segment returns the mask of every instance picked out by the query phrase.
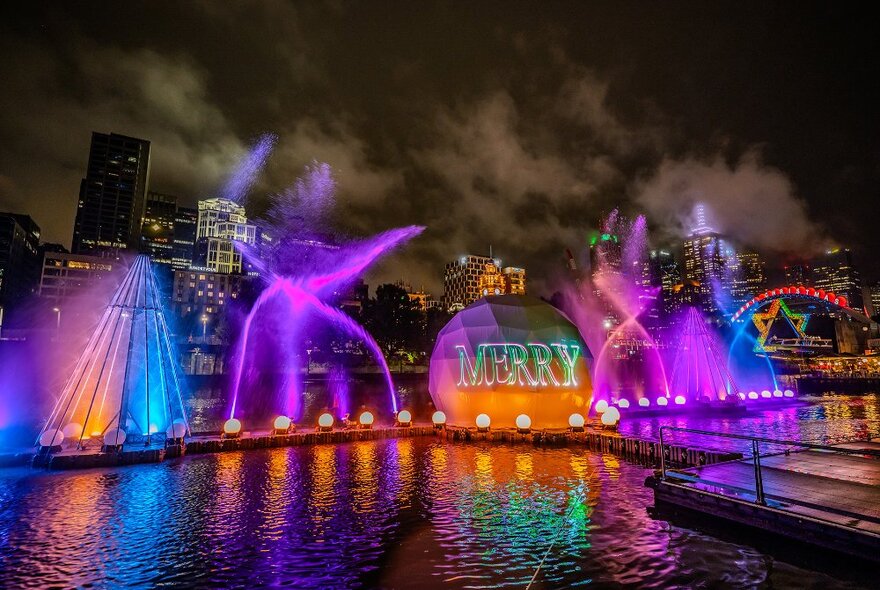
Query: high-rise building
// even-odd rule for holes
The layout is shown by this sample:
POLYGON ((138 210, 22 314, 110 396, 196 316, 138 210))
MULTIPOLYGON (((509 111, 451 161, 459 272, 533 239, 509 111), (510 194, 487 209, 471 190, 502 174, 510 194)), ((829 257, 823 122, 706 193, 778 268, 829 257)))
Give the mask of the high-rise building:
POLYGON ((195 265, 213 272, 224 273, 242 273, 242 255, 234 243, 241 242, 254 247, 256 240, 256 226, 248 223, 244 207, 230 200, 221 198, 213 198, 198 202, 198 213, 196 241, 194 260, 195 265))
POLYGON ((445 265, 443 305, 453 311, 459 310, 486 295, 507 293, 524 294, 526 290, 526 270, 518 267, 501 267, 501 260, 489 256, 467 255, 445 265))
POLYGON ((53 249, 53 251, 46 250, 44 255, 39 290, 40 297, 54 300, 56 303, 66 298, 83 292, 87 289, 95 286, 112 272, 117 262, 111 258, 87 255, 73 254, 53 249))
POLYGON ((812 273, 809 265, 805 264, 793 264, 784 267, 786 285, 812 287, 812 273))
POLYGON ((591 277, 595 282, 602 274, 607 274, 614 273, 618 274, 622 272, 622 248, 618 236, 610 233, 604 233, 593 237, 590 241, 590 251, 591 277))
POLYGON ((693 284, 701 300, 700 305, 705 311, 710 313, 719 311, 719 301, 729 294, 731 280, 727 262, 735 256, 733 250, 725 240, 708 225, 704 207, 699 203, 695 209, 696 222, 684 244, 684 278, 693 284))
POLYGON ((148 185, 150 146, 150 141, 115 134, 106 134, 93 132, 86 174, 81 183, 71 251, 77 254, 114 254, 123 249, 138 249, 144 211, 144 203, 148 185))
POLYGON ((677 262, 671 252, 662 250, 650 250, 647 260, 643 264, 643 268, 641 276, 641 287, 659 289, 660 306, 666 315, 672 314, 676 309, 676 300, 673 296, 676 285, 681 284, 681 273, 677 262))
POLYGON ((30 216, 18 214, 0 212, 0 307, 7 311, 37 292, 40 273, 39 242, 40 238, 40 229, 30 216))
POLYGON ((507 283, 505 275, 501 273, 500 268, 493 262, 485 264, 483 273, 480 276, 478 282, 478 288, 481 297, 492 295, 499 295, 504 294, 507 290, 507 283))
POLYGON ((178 207, 175 214, 174 225, 174 234, 172 254, 172 267, 176 270, 184 270, 192 266, 194 258, 194 251, 197 233, 198 210, 184 207, 178 207))
POLYGON ((850 307, 860 310, 863 306, 860 274, 854 265, 851 250, 843 248, 837 248, 828 252, 813 265, 813 286, 818 289, 822 289, 826 291, 845 296, 850 307))
POLYGON ((766 280, 765 263, 758 253, 750 252, 743 252, 734 254, 730 270, 731 280, 730 296, 734 307, 739 307, 766 288, 766 280))
POLYGON ((509 294, 522 295, 526 295, 526 272, 524 268, 516 267, 504 267, 502 272, 506 279, 505 293, 509 294))
POLYGON ((141 234, 142 240, 142 251, 148 254, 154 263, 171 265, 173 261, 175 222, 177 210, 177 197, 150 191, 147 197, 141 234))
POLYGON ((868 285, 863 287, 863 299, 866 312, 869 317, 874 317, 880 314, 880 281, 876 281, 868 285))

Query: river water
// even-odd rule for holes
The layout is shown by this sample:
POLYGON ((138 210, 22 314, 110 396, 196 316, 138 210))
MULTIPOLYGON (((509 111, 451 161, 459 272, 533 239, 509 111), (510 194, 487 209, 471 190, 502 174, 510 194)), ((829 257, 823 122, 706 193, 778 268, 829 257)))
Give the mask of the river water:
MULTIPOLYGON (((526 588, 534 577, 533 588, 597 587, 682 588, 867 588, 861 577, 849 578, 786 562, 752 547, 651 517, 652 492, 642 485, 649 470, 581 448, 537 448, 527 445, 488 445, 441 442, 429 437, 194 456, 153 465, 71 472, 49 472, 19 468, 0 470, 0 587, 220 588, 225 587, 351 588, 526 588)), ((878 426, 878 397, 848 398, 833 396, 794 408, 743 418, 725 428, 807 438, 844 436, 878 426)), ((658 426, 655 420, 621 425, 648 434, 658 426)), ((683 426, 710 427, 721 424, 684 421, 683 426)))

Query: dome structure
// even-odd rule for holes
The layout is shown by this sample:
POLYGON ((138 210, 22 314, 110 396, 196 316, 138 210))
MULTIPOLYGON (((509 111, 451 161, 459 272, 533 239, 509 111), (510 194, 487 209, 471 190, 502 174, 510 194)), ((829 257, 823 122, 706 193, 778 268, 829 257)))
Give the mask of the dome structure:
POLYGON ((577 327, 561 312, 547 303, 533 297, 517 295, 498 295, 480 299, 457 314, 439 333, 430 361, 429 390, 436 408, 444 413, 450 425, 472 426, 479 413, 489 415, 493 427, 515 427, 517 415, 524 414, 530 416, 534 428, 567 428, 572 413, 588 414, 592 395, 590 372, 591 355, 577 327))

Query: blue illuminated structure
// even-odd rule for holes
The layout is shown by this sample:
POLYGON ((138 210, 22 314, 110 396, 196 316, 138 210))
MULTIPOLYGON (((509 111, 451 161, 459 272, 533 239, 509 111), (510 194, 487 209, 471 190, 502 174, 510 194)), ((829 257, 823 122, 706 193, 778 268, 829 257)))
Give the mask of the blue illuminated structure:
POLYGON ((149 443, 154 435, 174 440, 190 434, 183 405, 182 383, 150 260, 147 256, 139 255, 136 259, 114 294, 84 349, 41 434, 39 444, 46 446, 75 446, 82 449, 92 440, 106 446, 119 447, 124 441, 149 443))

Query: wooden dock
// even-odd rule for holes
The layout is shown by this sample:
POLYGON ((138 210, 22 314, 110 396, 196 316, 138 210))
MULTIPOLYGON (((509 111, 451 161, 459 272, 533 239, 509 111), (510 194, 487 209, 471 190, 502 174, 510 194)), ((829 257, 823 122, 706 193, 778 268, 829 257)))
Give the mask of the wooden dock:
POLYGON ((665 511, 688 511, 713 521, 729 521, 773 536, 873 562, 880 563, 880 442, 866 441, 823 447, 816 445, 791 452, 759 457, 757 469, 753 458, 697 467, 667 470, 648 479, 646 485, 653 488, 657 506, 665 511))

